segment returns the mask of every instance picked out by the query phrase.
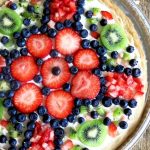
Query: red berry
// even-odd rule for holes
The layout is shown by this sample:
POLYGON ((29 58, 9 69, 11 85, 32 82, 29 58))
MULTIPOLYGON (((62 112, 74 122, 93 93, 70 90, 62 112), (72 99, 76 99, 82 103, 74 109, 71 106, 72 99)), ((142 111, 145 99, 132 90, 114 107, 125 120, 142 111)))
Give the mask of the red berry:
POLYGON ((71 92, 74 97, 86 99, 87 98, 91 99, 95 98, 98 94, 100 90, 100 82, 98 77, 89 72, 83 71, 79 71, 81 72, 78 72, 76 76, 73 78, 72 83, 72 87, 71 92))
POLYGON ((35 35, 31 35, 27 40, 26 45, 30 54, 35 57, 42 58, 47 56, 50 52, 52 48, 52 41, 47 35, 41 34, 37 34, 35 35))
POLYGON ((72 141, 70 140, 69 140, 65 141, 66 142, 62 145, 61 149, 64 150, 69 150, 73 148, 74 146, 72 141))
POLYGON ((106 11, 101 11, 102 16, 107 19, 110 20, 114 19, 113 18, 112 14, 110 12, 106 11))
POLYGON ((35 144, 31 147, 30 146, 29 150, 44 150, 44 148, 40 145, 37 143, 35 144))
POLYGON ((49 114, 58 119, 62 119, 67 117, 72 111, 72 109, 74 105, 74 101, 72 96, 70 96, 72 95, 64 91, 60 90, 59 91, 55 91, 51 92, 51 94, 47 97, 46 102, 45 104, 47 109, 49 113, 49 114))
POLYGON ((77 52, 74 57, 74 64, 77 68, 78 66, 78 69, 84 70, 88 70, 93 69, 97 67, 98 67, 99 63, 99 60, 97 56, 96 52, 95 52, 91 49, 82 49, 78 51, 77 52))
POLYGON ((4 120, 0 120, 0 126, 7 128, 7 127, 9 123, 8 121, 3 119, 4 120))
POLYGON ((98 39, 100 36, 101 35, 97 32, 92 32, 90 33, 93 38, 98 39))
POLYGON ((13 61, 11 65, 11 73, 14 78, 20 81, 24 82, 32 80, 34 76, 38 73, 38 67, 35 62, 33 58, 34 57, 28 56, 24 56, 20 57, 13 61))
POLYGON ((43 78, 43 84, 48 87, 51 88, 62 88, 60 87, 70 79, 70 75, 71 75, 69 71, 69 67, 65 60, 62 58, 51 58, 47 60, 46 60, 42 66, 41 70, 41 74, 43 78), (52 70, 53 70, 54 67, 58 67, 60 69, 60 73, 58 75, 54 75, 52 70))
POLYGON ((25 113, 30 113, 34 111, 41 105, 43 98, 43 96, 42 95, 39 87, 32 83, 27 83, 25 84, 19 89, 15 92, 13 99, 13 103, 14 105, 20 112, 25 113))
POLYGON ((5 58, 1 56, 0 57, 0 73, 2 71, 2 67, 5 67, 6 65, 5 58))
POLYGON ((108 130, 109 136, 114 137, 117 135, 117 126, 113 123, 112 122, 109 126, 108 130))
POLYGON ((62 30, 56 35, 56 40, 55 42, 56 48, 61 54, 68 55, 72 54, 77 51, 80 47, 81 38, 80 37, 77 32, 76 32, 73 30, 69 28, 66 28, 62 30))

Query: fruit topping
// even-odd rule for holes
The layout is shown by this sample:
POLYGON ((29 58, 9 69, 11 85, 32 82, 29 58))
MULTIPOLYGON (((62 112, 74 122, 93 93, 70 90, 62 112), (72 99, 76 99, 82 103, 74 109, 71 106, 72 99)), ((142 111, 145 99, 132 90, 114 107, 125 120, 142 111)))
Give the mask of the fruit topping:
POLYGON ((83 71, 79 71, 81 72, 78 72, 76 76, 73 78, 72 83, 72 87, 71 91, 72 95, 78 98, 86 98, 84 99, 88 98, 92 99, 96 97, 98 94, 100 90, 100 81, 98 77, 89 72, 83 71))
POLYGON ((96 52, 95 52, 91 49, 80 49, 82 50, 78 50, 74 57, 74 64, 77 68, 78 66, 78 69, 84 70, 88 70, 93 69, 97 67, 98 67, 99 63, 99 60, 97 55, 96 52))
POLYGON ((32 56, 40 58, 46 57, 50 52, 52 48, 52 41, 47 35, 41 34, 34 34, 36 35, 31 35, 27 40, 26 45, 29 52, 32 56))
POLYGON ((59 88, 64 84, 70 79, 70 76, 69 67, 66 61, 62 58, 51 58, 47 60, 46 60, 42 66, 41 70, 41 74, 43 78, 43 84, 46 86, 50 88, 59 88))
POLYGON ((90 33, 93 38, 98 39, 100 36, 101 35, 97 32, 92 32, 90 33))
POLYGON ((56 48, 61 54, 68 55, 72 54, 77 51, 80 47, 81 38, 80 37, 75 31, 70 28, 66 28, 60 31, 59 32, 56 36, 56 40, 55 42, 56 48))
POLYGON ((108 130, 109 136, 114 137, 117 135, 117 126, 113 123, 111 123, 108 128, 108 130))
POLYGON ((25 84, 16 91, 13 98, 13 103, 14 105, 20 112, 25 113, 30 113, 36 110, 41 103, 42 103, 43 97, 42 95, 39 87, 32 83, 27 83, 25 84))
POLYGON ((101 11, 102 16, 106 19, 111 20, 113 19, 113 17, 111 13, 107 11, 101 11))
POLYGON ((66 140, 68 141, 64 141, 66 142, 62 145, 61 149, 64 150, 71 150, 73 147, 74 146, 72 141, 70 140, 66 140))
POLYGON ((11 69, 11 73, 14 78, 20 81, 24 82, 32 80, 34 76, 38 73, 38 68, 35 61, 34 61, 33 57, 29 56, 23 56, 21 57, 20 57, 13 61, 10 68, 11 69))
POLYGON ((45 105, 46 103, 46 107, 49 113, 49 114, 58 119, 62 119, 66 117, 70 114, 72 110, 74 105, 74 101, 72 96, 70 96, 72 95, 64 91, 60 90, 59 91, 55 91, 51 92, 49 96, 47 97, 46 101, 45 105))
POLYGON ((4 57, 2 56, 0 56, 0 73, 2 69, 2 67, 5 67, 6 66, 6 62, 4 57))

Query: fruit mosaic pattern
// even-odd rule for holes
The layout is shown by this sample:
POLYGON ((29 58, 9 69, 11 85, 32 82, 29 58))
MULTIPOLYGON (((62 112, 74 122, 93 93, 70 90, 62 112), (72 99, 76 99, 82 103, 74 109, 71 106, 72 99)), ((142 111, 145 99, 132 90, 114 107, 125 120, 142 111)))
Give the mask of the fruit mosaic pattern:
POLYGON ((85 3, 94 3, 93 0, 29 0, 20 0, 16 4, 12 1, 8 0, 3 7, 0 8, 0 100, 0 147, 10 150, 87 150, 94 147, 98 147, 103 144, 108 137, 115 138, 120 134, 119 130, 123 131, 128 128, 128 122, 138 102, 135 98, 143 95, 143 85, 140 77, 142 73, 139 66, 139 60, 134 52, 139 50, 129 43, 126 33, 120 24, 116 23, 111 12, 107 11, 102 8, 92 7, 89 10, 85 9, 85 3))

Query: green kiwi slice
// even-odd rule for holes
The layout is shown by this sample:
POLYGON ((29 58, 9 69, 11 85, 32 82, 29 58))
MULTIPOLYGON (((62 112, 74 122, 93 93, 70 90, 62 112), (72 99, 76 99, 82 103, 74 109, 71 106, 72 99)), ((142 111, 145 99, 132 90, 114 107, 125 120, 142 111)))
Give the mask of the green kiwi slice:
POLYGON ((22 23, 22 21, 19 15, 14 11, 8 8, 3 8, 1 9, 0 10, 0 33, 7 35, 11 35, 15 32, 19 30, 20 30, 22 23))
POLYGON ((126 48, 126 47, 128 44, 128 40, 127 36, 125 32, 121 26, 117 24, 108 24, 110 25, 106 25, 105 28, 104 26, 101 32, 101 40, 103 45, 110 51, 118 50, 126 48))
POLYGON ((107 135, 107 127, 103 125, 102 120, 91 120, 93 121, 88 121, 82 124, 79 128, 77 133, 78 135, 78 137, 81 142, 82 143, 86 145, 86 146, 95 147, 96 147, 102 144, 105 139, 107 135))

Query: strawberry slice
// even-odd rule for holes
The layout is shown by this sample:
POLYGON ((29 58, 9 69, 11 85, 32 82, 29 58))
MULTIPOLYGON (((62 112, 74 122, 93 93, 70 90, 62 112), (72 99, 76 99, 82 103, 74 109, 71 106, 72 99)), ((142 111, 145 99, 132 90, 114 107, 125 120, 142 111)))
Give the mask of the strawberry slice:
POLYGON ((55 42, 56 48, 61 54, 68 55, 72 54, 77 51, 80 47, 81 38, 80 37, 78 33, 73 30, 69 28, 66 28, 62 30, 56 35, 56 40, 55 42))
POLYGON ((48 147, 50 150, 54 150, 54 145, 53 140, 52 142, 51 140, 47 142, 48 146, 48 147))
POLYGON ((82 49, 78 51, 77 52, 74 57, 74 65, 80 69, 83 70, 88 70, 93 69, 99 66, 99 60, 97 56, 96 52, 95 52, 91 49, 82 49))
POLYGON ((7 128, 7 127, 9 123, 9 121, 2 119, 4 120, 0 120, 0 126, 3 126, 1 127, 7 128))
POLYGON ((81 72, 78 72, 76 76, 73 78, 72 83, 72 87, 71 91, 72 95, 78 98, 82 98, 84 99, 88 98, 91 99, 95 98, 98 94, 100 90, 100 82, 98 77, 89 72, 83 71, 79 71, 81 72))
POLYGON ((28 49, 29 53, 35 57, 42 58, 46 57, 50 52, 52 48, 52 41, 47 35, 41 34, 34 34, 36 35, 31 35, 27 40, 26 45, 28 49))
POLYGON ((69 150, 73 148, 74 146, 72 141, 70 140, 66 140, 68 141, 64 141, 66 142, 62 145, 61 150, 69 150))
POLYGON ((30 146, 29 150, 44 150, 44 148, 40 145, 37 143, 35 144, 31 147, 30 146))
POLYGON ((25 82, 33 79, 33 78, 38 72, 38 67, 35 62, 33 58, 34 57, 28 56, 24 56, 20 57, 13 61, 11 65, 11 73, 14 78, 20 81, 25 82))
POLYGON ((114 19, 113 18, 112 14, 110 12, 106 11, 101 11, 102 16, 107 19, 110 20, 114 19))
POLYGON ((74 101, 72 96, 68 93, 64 91, 60 90, 59 91, 55 91, 51 92, 51 94, 47 97, 46 101, 46 105, 45 103, 47 109, 49 113, 49 114, 58 119, 62 119, 68 116, 71 112, 74 105, 74 101))
POLYGON ((36 110, 38 106, 42 103, 43 97, 42 95, 39 87, 32 83, 27 83, 25 84, 19 89, 15 92, 13 99, 13 103, 18 110, 23 113, 30 113, 36 110))
POLYGON ((2 69, 3 66, 4 68, 6 65, 5 58, 1 56, 0 57, 0 73, 2 69))
POLYGON ((114 137, 117 135, 117 126, 113 123, 112 122, 109 126, 108 130, 109 136, 114 137))
POLYGON ((42 66, 41 70, 41 74, 43 78, 43 84, 48 87, 51 88, 59 88, 65 83, 69 80, 71 75, 69 71, 69 67, 65 60, 62 58, 51 58, 47 60, 46 60, 42 66), (59 72, 55 72, 57 73, 59 74, 55 74, 54 70, 57 69, 58 69, 59 72))
POLYGON ((93 38, 98 39, 100 36, 101 35, 97 32, 92 32, 90 33, 93 38))

